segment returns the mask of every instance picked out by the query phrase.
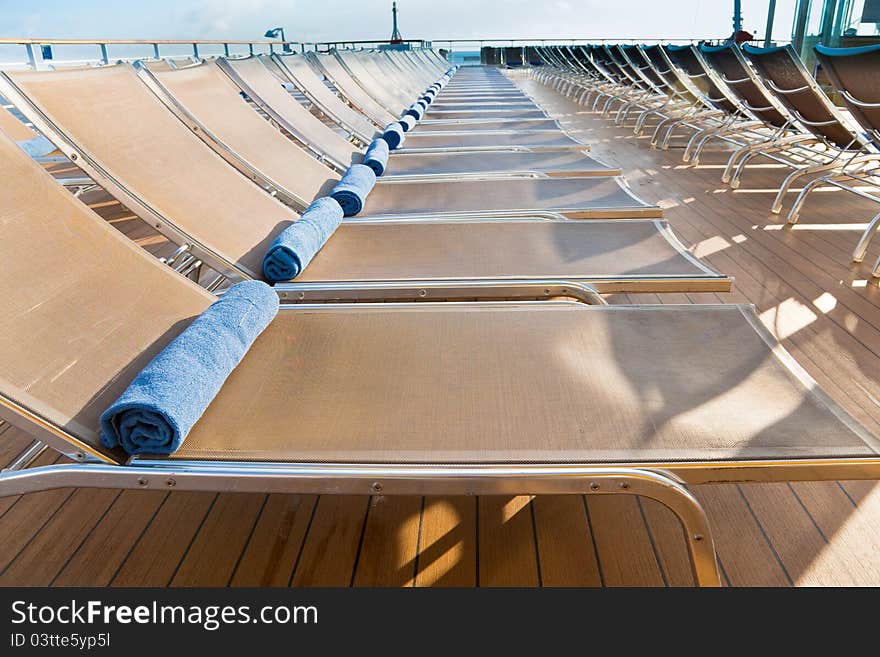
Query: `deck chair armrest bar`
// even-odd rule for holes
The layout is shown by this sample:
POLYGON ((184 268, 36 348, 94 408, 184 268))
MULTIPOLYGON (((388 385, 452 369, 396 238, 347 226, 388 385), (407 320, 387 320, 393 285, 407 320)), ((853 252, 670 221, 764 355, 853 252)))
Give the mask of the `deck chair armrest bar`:
POLYGON ((367 282, 299 283, 293 282, 276 284, 275 289, 282 303, 355 298, 359 300, 379 299, 384 300, 416 299, 431 300, 456 298, 460 299, 493 296, 499 299, 520 298, 546 298, 563 297, 572 298, 591 305, 607 305, 594 284, 581 281, 539 280, 501 280, 387 281, 367 282))
POLYGON ((821 127, 830 125, 834 125, 838 123, 837 119, 833 119, 826 121, 812 121, 805 119, 799 111, 795 110, 791 110, 797 120, 805 125, 813 127, 821 127))
POLYGON ((765 82, 774 92, 786 95, 791 94, 798 93, 806 91, 812 91, 813 89, 811 85, 804 85, 804 86, 791 89, 784 89, 777 86, 773 81, 769 79, 765 79, 765 82))
POLYGON ((849 102, 859 107, 870 108, 880 108, 880 103, 871 103, 860 100, 851 95, 848 91, 844 89, 840 89, 839 91, 844 98, 849 102))
POLYGON ((398 281, 311 283, 278 283, 275 287, 282 303, 301 303, 350 300, 367 301, 399 301, 417 299, 425 301, 450 300, 463 300, 475 298, 505 300, 520 299, 524 300, 570 298, 592 305, 607 305, 601 295, 637 290, 641 292, 667 292, 684 291, 729 292, 733 282, 732 278, 707 272, 707 277, 680 276, 682 277, 638 275, 628 279, 617 277, 602 280, 601 276, 582 281, 574 280, 539 280, 529 279, 473 280, 398 281))

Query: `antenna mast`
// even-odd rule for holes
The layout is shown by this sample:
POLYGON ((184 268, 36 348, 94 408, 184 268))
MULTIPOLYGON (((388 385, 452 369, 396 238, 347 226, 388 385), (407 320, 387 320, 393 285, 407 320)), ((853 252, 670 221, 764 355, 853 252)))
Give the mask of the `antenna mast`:
POLYGON ((397 16, 397 12, 396 1, 392 3, 393 28, 390 43, 400 43, 403 41, 402 37, 398 28, 397 16))

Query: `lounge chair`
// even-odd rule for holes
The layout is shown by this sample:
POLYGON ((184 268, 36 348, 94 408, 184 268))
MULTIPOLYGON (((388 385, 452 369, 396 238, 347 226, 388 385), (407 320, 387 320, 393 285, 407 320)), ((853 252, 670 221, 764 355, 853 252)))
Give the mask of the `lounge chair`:
MULTIPOLYGON (((275 53, 268 60, 261 58, 267 68, 271 68, 270 62, 283 80, 292 84, 322 113, 339 126, 365 144, 369 143, 378 128, 382 128, 345 102, 328 88, 323 79, 308 62, 305 57, 295 54, 283 55, 275 53)), ((547 118, 535 120, 513 121, 434 121, 423 118, 424 129, 432 131, 460 131, 475 127, 482 131, 505 129, 510 130, 543 129, 559 129, 558 125, 553 119, 547 118)))
MULTIPOLYGON (((820 63, 845 104, 872 142, 865 150, 875 154, 880 146, 880 97, 877 92, 878 80, 878 49, 873 46, 857 48, 831 48, 819 45, 815 49, 820 63)), ((788 223, 796 223, 806 198, 813 190, 822 185, 832 185, 873 201, 880 202, 880 180, 877 165, 880 158, 867 154, 835 171, 811 182, 804 187, 788 216, 788 223)), ((880 226, 880 213, 878 213, 868 223, 854 250, 852 258, 854 262, 863 262, 872 238, 880 226)), ((880 276, 880 257, 871 269, 874 277, 880 276)))
MULTIPOLYGON (((729 291, 731 281, 688 255, 662 221, 565 222, 529 221, 477 221, 439 222, 417 219, 391 222, 345 222, 285 297, 291 302, 335 298, 371 300, 473 298, 487 299, 571 296, 593 303, 600 302, 597 293, 664 291, 729 291), (609 224, 622 224, 616 231, 609 224)), ((223 276, 204 279, 208 288, 217 289, 226 279, 237 280, 262 277, 261 263, 271 241, 299 215, 236 174, 172 117, 149 111, 141 119, 153 129, 161 146, 192 141, 192 152, 183 157, 159 149, 143 167, 128 156, 132 151, 119 144, 120 151, 106 150, 100 160, 86 165, 84 153, 76 157, 124 203, 182 248, 171 263, 180 272, 197 276, 202 262, 223 276), (190 186, 201 185, 194 199, 190 186), (136 167, 130 176, 127 167, 136 167)))
MULTIPOLYGON (((320 159, 342 172, 353 162, 361 161, 362 149, 358 149, 316 118, 285 91, 267 66, 274 66, 270 60, 258 58, 220 60, 180 71, 153 73, 148 68, 140 74, 154 88, 159 87, 159 97, 170 98, 169 106, 174 109, 176 99, 200 116, 197 106, 210 110, 212 106, 198 100, 211 93, 217 96, 229 86, 217 77, 216 66, 284 131, 295 136, 299 142, 315 151, 320 159), (189 82, 199 80, 199 85, 189 82)), ((551 151, 523 152, 507 150, 493 151, 480 147, 466 147, 460 151, 450 148, 437 152, 414 153, 408 149, 394 152, 383 179, 396 178, 518 176, 620 176, 620 170, 610 168, 579 151, 551 151)))
MULTIPOLYGON (((507 128, 500 130, 496 122, 487 117, 485 127, 473 122, 467 124, 462 123, 455 129, 435 133, 428 125, 408 133, 404 147, 394 154, 410 153, 453 152, 464 150, 515 150, 521 152, 554 151, 563 150, 586 150, 586 146, 563 133, 557 126, 551 129, 531 130, 525 132, 507 128)), ((384 125, 395 121, 400 117, 396 116, 386 120, 384 125)), ((398 113, 408 105, 401 104, 398 113)), ((415 100, 415 96, 409 99, 409 104, 415 100)))
MULTIPOLYGON (((175 169, 193 169, 189 151, 203 152, 206 141, 218 154, 253 181, 302 211, 314 199, 326 195, 339 180, 339 175, 295 145, 243 104, 227 106, 227 110, 218 114, 216 123, 205 121, 208 135, 198 125, 183 126, 139 79, 131 65, 121 65, 48 72, 2 72, 0 84, 24 113, 43 125, 41 130, 86 168, 114 195, 113 175, 141 181, 129 189, 159 187, 142 198, 164 198, 162 187, 175 169), (94 103, 95 98, 110 98, 113 103, 94 103), (106 164, 115 159, 119 166, 106 164)), ((663 216, 661 209, 637 200, 617 178, 569 178, 557 177, 425 182, 390 181, 378 183, 369 197, 363 217, 439 217, 545 216, 579 218, 627 218, 663 216)), ((192 179, 181 187, 199 186, 199 192, 188 191, 193 197, 212 196, 207 206, 196 203, 186 211, 193 216, 214 212, 231 213, 230 203, 221 198, 237 188, 230 181, 215 185, 213 170, 221 169, 206 153, 196 172, 179 174, 192 179)), ((263 221, 282 222, 291 217, 268 207, 261 211, 263 221)), ((258 189, 266 204, 275 201, 258 189)), ((174 211, 156 213, 174 218, 174 211)), ((218 181, 229 176, 221 171, 218 181)), ((248 214, 260 211, 241 208, 248 214)))
MULTIPOLYGON (((743 167, 737 166, 744 157, 748 159, 759 154, 796 169, 803 166, 805 159, 815 158, 815 145, 823 143, 811 133, 800 127, 796 119, 766 86, 735 44, 712 47, 704 45, 700 47, 701 55, 750 114, 764 122, 770 131, 767 140, 744 144, 730 156, 722 178, 723 182, 731 182, 734 187, 739 186, 739 178, 733 173, 741 174, 743 167)), ((707 142, 716 136, 712 131, 700 136, 700 142, 694 144, 685 158, 697 164, 700 152, 707 142)))
MULTIPOLYGON (((836 171, 845 166, 876 159, 876 154, 866 152, 867 139, 856 132, 821 89, 811 74, 807 71, 796 52, 791 46, 768 48, 760 48, 744 44, 741 49, 763 79, 765 84, 795 118, 799 124, 811 132, 825 147, 825 152, 789 174, 783 182, 771 208, 774 213, 781 212, 785 195, 796 181, 806 176, 836 171)), ((795 218, 800 208, 796 204, 788 217, 795 218)))
MULTIPOLYGON (((381 118, 390 115, 395 117, 389 120, 397 120, 395 115, 415 99, 409 96, 404 104, 395 98, 386 97, 383 85, 379 82, 369 78, 366 71, 362 72, 360 77, 356 77, 334 53, 322 54, 309 53, 308 57, 352 103, 356 105, 376 122, 386 124, 390 121, 381 118), (383 97, 382 101, 377 100, 373 94, 383 97)), ((458 110, 430 111, 427 118, 440 119, 474 119, 485 120, 537 118, 546 120, 547 116, 541 109, 517 110, 458 110)), ((351 64, 357 69, 357 63, 351 64)))
POLYGON ((75 462, 33 468, 28 457, 0 474, 0 497, 62 487, 382 495, 637 494, 665 503, 681 520, 697 584, 720 584, 711 531, 703 512, 685 482, 865 477, 877 476, 878 443, 820 391, 762 328, 752 309, 744 306, 589 306, 563 303, 286 306, 258 338, 174 455, 133 457, 99 442, 99 417, 144 366, 213 301, 213 297, 140 250, 62 189, 0 134, 0 155, 9 184, 0 189, 1 254, 8 291, 0 324, 0 416, 75 462))

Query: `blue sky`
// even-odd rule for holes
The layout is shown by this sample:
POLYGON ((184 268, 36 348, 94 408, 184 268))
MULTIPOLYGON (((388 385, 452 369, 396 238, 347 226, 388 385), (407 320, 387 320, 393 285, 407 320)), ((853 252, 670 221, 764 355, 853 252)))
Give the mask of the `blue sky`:
MULTIPOLYGON (((288 38, 300 41, 386 38, 390 32, 390 0, 175 0, 150 0, 146 2, 109 2, 105 0, 0 0, 0 35, 9 37, 174 38, 260 38, 267 27, 285 26, 288 38)), ((717 37, 729 34, 733 0, 626 0, 609 3, 617 10, 608 11, 609 0, 507 0, 503 2, 472 0, 398 0, 403 37, 437 39, 445 38, 610 37, 717 37)), ((762 34, 769 0, 743 0, 746 28, 762 34)), ((787 38, 795 0, 778 0, 776 38, 787 38)))

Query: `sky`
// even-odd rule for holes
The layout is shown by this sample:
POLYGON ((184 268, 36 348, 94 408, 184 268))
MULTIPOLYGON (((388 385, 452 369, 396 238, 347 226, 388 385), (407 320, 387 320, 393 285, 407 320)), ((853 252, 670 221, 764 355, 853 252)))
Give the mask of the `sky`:
MULTIPOLYGON (((307 41, 380 39, 390 36, 390 0, 151 0, 143 2, 96 0, 0 0, 0 36, 45 38, 259 39, 269 27, 284 26, 288 40, 307 41)), ((464 0, 398 0, 400 26, 404 38, 444 39, 461 38, 501 39, 506 38, 710 38, 730 35, 733 0, 464 0)), ((744 28, 763 36, 769 0, 743 0, 744 28)), ((775 39, 788 39, 795 0, 778 0, 775 39)))

